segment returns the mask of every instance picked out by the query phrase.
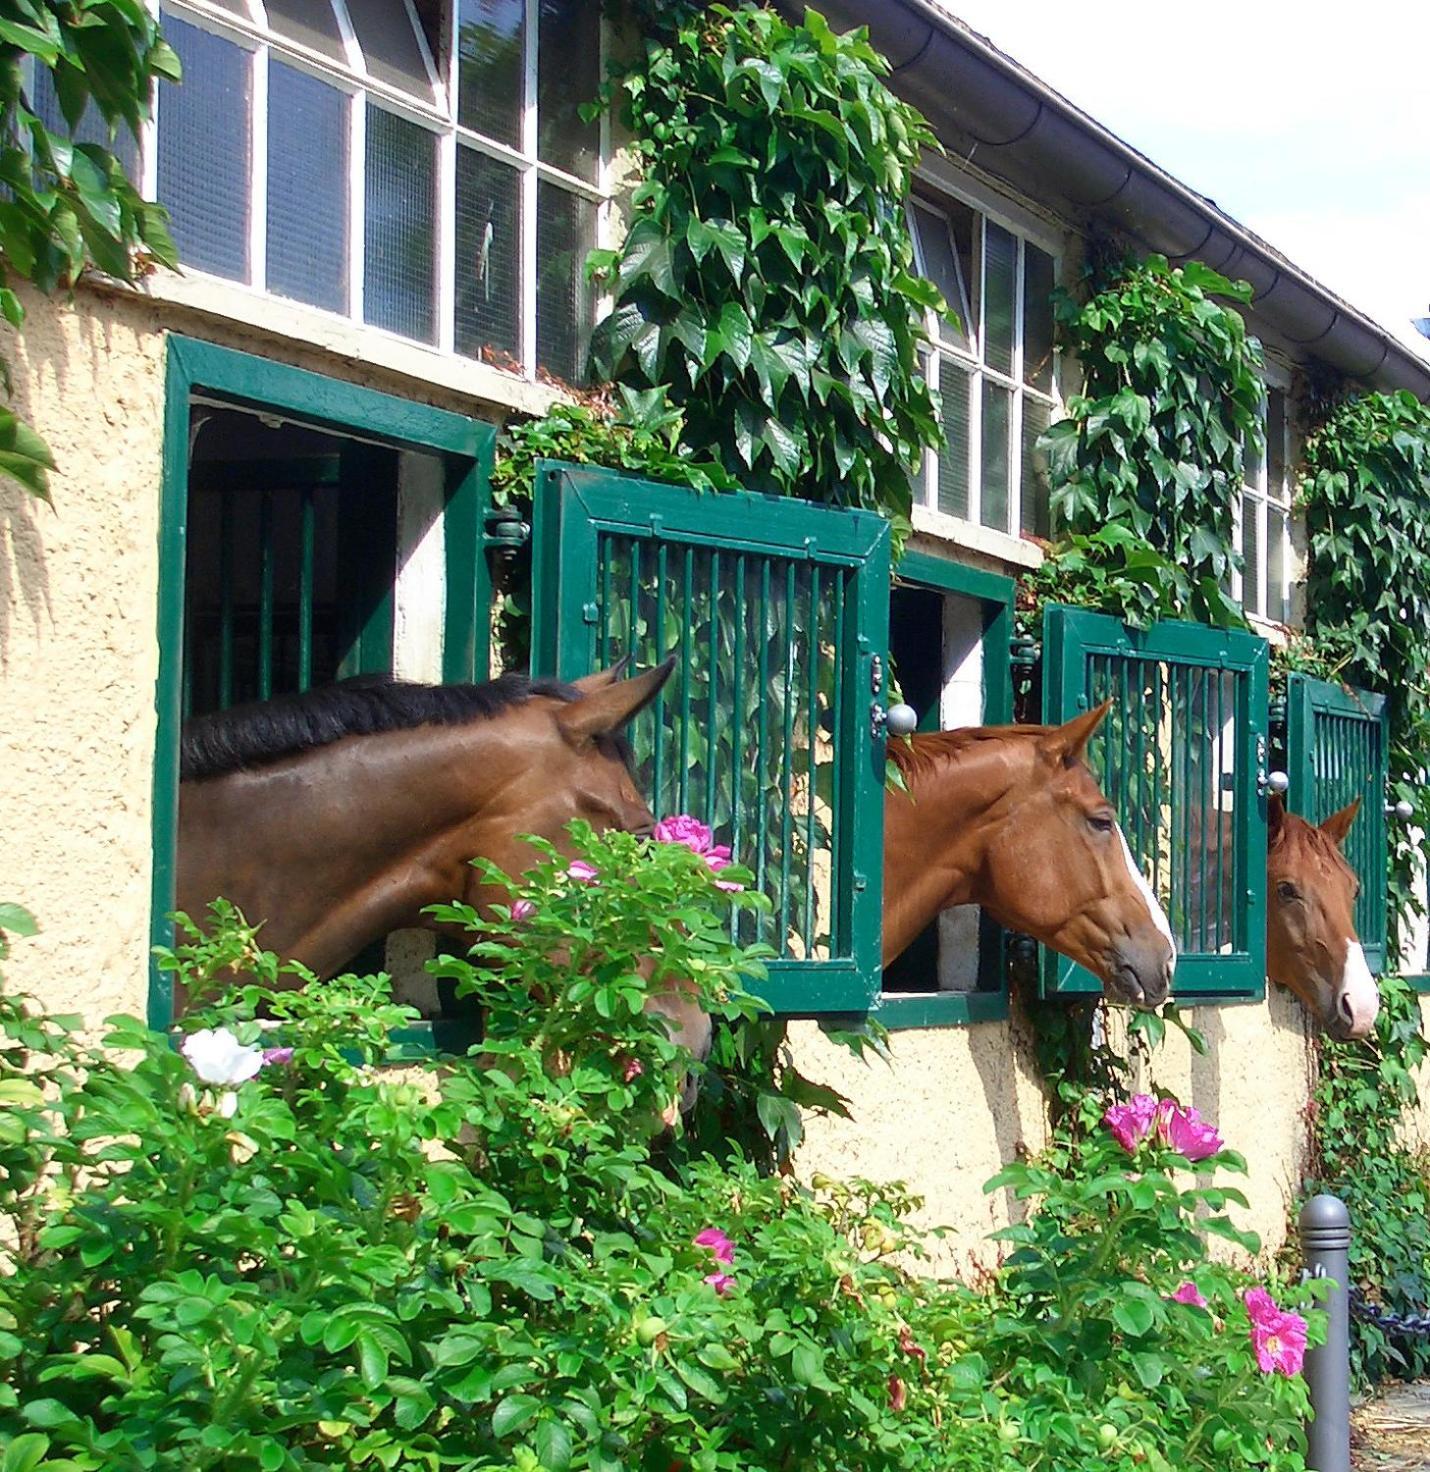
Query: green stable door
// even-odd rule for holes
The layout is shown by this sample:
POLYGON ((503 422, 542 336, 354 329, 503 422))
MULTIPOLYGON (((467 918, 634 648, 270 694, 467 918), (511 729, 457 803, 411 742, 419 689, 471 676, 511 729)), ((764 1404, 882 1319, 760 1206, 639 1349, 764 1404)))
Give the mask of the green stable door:
MULTIPOLYGON (((1064 606, 1048 606, 1043 617, 1044 721, 1061 723, 1111 698, 1113 705, 1087 750, 1089 765, 1118 814, 1132 854, 1166 910, 1179 953, 1173 995, 1253 999, 1264 995, 1268 647, 1258 636, 1183 622, 1162 622, 1146 630, 1135 630, 1110 617, 1064 606)), ((1098 991, 1096 978, 1064 959, 1045 951, 1041 978, 1046 994, 1098 991)))
POLYGON ((740 917, 740 939, 773 948, 767 998, 780 1014, 863 1012, 879 995, 882 886, 882 805, 890 569, 889 525, 876 515, 747 493, 710 495, 594 469, 549 463, 539 470, 533 517, 533 670, 569 681, 629 656, 640 669, 674 655, 678 665, 660 697, 632 727, 638 781, 657 817, 685 811, 703 820, 752 874, 770 909, 740 917))
POLYGON ((1289 782, 1287 808, 1317 825, 1358 798, 1361 805, 1342 849, 1361 883, 1354 921, 1371 971, 1379 973, 1386 965, 1388 840, 1385 798, 1388 777, 1389 709, 1385 696, 1292 673, 1288 678, 1285 752, 1289 782))

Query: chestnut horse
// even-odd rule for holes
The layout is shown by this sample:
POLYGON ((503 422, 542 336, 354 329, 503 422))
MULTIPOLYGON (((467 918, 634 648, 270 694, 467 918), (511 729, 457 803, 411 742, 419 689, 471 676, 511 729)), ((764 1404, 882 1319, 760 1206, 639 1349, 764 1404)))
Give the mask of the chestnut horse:
POLYGON ((1379 992, 1354 927, 1354 908, 1361 884, 1340 850, 1361 804, 1359 798, 1317 825, 1287 811, 1279 795, 1268 799, 1267 962, 1268 978, 1292 990, 1327 1032, 1343 1040, 1365 1038, 1372 1033, 1379 1009, 1379 992))
POLYGON ((1110 701, 1062 726, 977 727, 916 735, 907 743, 891 742, 890 751, 909 791, 886 795, 883 954, 887 966, 944 908, 977 903, 1003 926, 1031 936, 1081 965, 1100 979, 1111 1001, 1154 1008, 1167 998, 1177 953, 1166 915, 1134 861, 1111 806, 1082 759, 1086 744, 1112 705, 1110 701))
MULTIPOLYGON (((620 730, 658 694, 675 664, 671 660, 635 678, 620 680, 621 665, 568 685, 509 674, 482 686, 426 686, 367 676, 190 721, 182 737, 176 908, 196 916, 218 895, 232 901, 261 931, 263 946, 326 977, 392 929, 437 927, 424 907, 458 898, 482 911, 507 899, 506 892, 483 883, 468 861, 478 855, 517 875, 529 866, 534 854, 518 835, 533 834, 561 846, 567 822, 581 817, 597 828, 649 834, 655 819, 633 783, 620 730)), ((710 1020, 674 988, 651 997, 649 1007, 667 1017, 678 1040, 700 1057, 709 1049, 710 1020)))

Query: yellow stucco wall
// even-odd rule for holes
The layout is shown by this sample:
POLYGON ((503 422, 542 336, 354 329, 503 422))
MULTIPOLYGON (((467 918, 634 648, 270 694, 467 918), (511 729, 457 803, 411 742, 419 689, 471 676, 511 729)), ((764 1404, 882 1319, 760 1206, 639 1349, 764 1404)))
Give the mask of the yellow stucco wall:
MULTIPOLYGON (((958 1028, 902 1031, 892 1035, 892 1064, 862 1063, 826 1040, 812 1022, 791 1028, 795 1056, 803 1071, 840 1089, 851 1100, 852 1120, 810 1119, 796 1166, 804 1178, 817 1171, 903 1180, 926 1199, 921 1223, 951 1229, 935 1251, 939 1270, 958 1271, 992 1260, 999 1245, 986 1241, 988 1232, 1007 1224, 1012 1203, 1006 1191, 984 1196, 981 1185, 1021 1149, 1037 1151, 1047 1138, 1046 1099, 1034 1067, 1028 1028, 1016 1015, 1012 1021, 958 1028)), ((1268 1255, 1284 1242, 1288 1211, 1306 1163, 1306 1107, 1312 1087, 1312 1054, 1302 1010, 1290 995, 1275 987, 1264 1003, 1200 1008, 1185 1015, 1209 1043, 1206 1056, 1196 1055, 1181 1035, 1172 1031, 1147 1064, 1134 1058, 1134 1085, 1141 1090, 1173 1093, 1215 1123, 1230 1146, 1246 1155, 1251 1174, 1239 1184, 1251 1200, 1250 1211, 1234 1211, 1238 1224, 1257 1232, 1268 1255)), ((1112 1040, 1120 1047, 1119 1013, 1111 1013, 1112 1040)))

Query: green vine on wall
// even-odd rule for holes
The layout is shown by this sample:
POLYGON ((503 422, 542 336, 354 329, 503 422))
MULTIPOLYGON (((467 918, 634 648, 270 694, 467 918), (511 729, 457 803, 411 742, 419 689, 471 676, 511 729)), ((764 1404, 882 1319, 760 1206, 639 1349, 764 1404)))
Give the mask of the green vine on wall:
POLYGON ((947 309, 935 287, 916 274, 904 209, 921 149, 937 143, 921 116, 884 87, 889 67, 860 30, 837 36, 814 10, 793 25, 765 8, 713 6, 699 13, 680 11, 606 95, 632 136, 642 175, 628 235, 619 251, 595 253, 593 264, 613 290, 613 311, 596 326, 591 357, 598 377, 640 388, 664 387, 685 416, 684 441, 718 460, 748 488, 882 511, 906 531, 913 475, 923 450, 940 439, 935 401, 921 374, 925 312, 947 309))
MULTIPOLYGON (((99 117, 112 135, 123 126, 137 138, 158 79, 179 80, 179 59, 160 36, 158 21, 139 0, 10 0, 0 18, 0 314, 15 329, 22 328, 26 312, 12 284, 20 279, 47 293, 71 287, 91 266, 116 279, 130 282, 159 264, 178 267, 163 208, 142 198, 110 148, 72 139, 83 117, 99 117), (29 59, 38 75, 49 74, 69 132, 50 129, 39 114, 22 64, 29 59)), ((49 499, 48 474, 55 463, 42 437, 8 408, 0 407, 0 469, 37 497, 49 499)), ((0 380, 10 392, 9 365, 0 357, 0 380)))
POLYGON ((1259 439, 1261 349, 1231 303, 1250 301, 1250 289, 1193 260, 1175 268, 1159 255, 1088 270, 1086 298, 1059 291, 1055 305, 1064 345, 1076 355, 1083 372, 1083 391, 1068 401, 1067 417, 1051 426, 1039 442, 1049 457, 1053 511, 1065 533, 1044 564, 1024 581, 1035 605, 1050 598, 1109 611, 1141 627, 1163 618, 1189 618, 1219 626, 1243 626, 1243 611, 1229 594, 1230 573, 1240 565, 1233 537, 1245 446, 1259 439))
MULTIPOLYGON (((1422 776, 1430 749, 1430 530, 1423 511, 1430 493, 1430 410, 1407 393, 1367 393, 1328 401, 1324 419, 1307 439, 1301 497, 1309 542, 1306 634, 1332 677, 1391 696, 1390 801, 1409 801, 1421 831, 1430 826, 1430 809, 1422 776)), ((1428 1055, 1417 997, 1398 976, 1381 980, 1382 1010, 1371 1046, 1324 1041, 1317 1103, 1317 1184, 1346 1198, 1356 1225, 1352 1264, 1356 1276, 1396 1310, 1423 1311, 1430 1306, 1430 1184, 1425 1159, 1408 1148, 1401 1131, 1405 1110, 1417 1100, 1413 1071, 1428 1055)), ((1400 953, 1419 906, 1412 889, 1419 852, 1407 825, 1393 825, 1389 881, 1390 954, 1400 953)), ((1423 1345, 1391 1343, 1378 1329, 1358 1324, 1353 1339, 1357 1370, 1366 1380, 1430 1370, 1430 1354, 1423 1345)))

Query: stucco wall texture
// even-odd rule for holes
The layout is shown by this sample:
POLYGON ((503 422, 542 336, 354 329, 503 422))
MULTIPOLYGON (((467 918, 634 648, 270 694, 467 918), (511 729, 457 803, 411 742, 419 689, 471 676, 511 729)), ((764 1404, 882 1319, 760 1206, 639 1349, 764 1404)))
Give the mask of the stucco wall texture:
MULTIPOLYGON (((157 651, 158 525, 166 335, 173 329, 463 412, 496 416, 498 407, 388 372, 132 295, 83 292, 74 307, 26 295, 28 318, 22 340, 7 331, 0 345, 15 367, 15 408, 45 436, 58 460, 51 510, 9 484, 0 485, 0 897, 30 907, 43 927, 38 938, 16 944, 7 984, 38 994, 53 1010, 81 1012, 92 1025, 116 1010, 142 1014, 145 1005, 151 870, 151 792, 157 651)), ((798 1168, 905 1180, 926 1198, 924 1221, 951 1229, 938 1251, 938 1268, 961 1272, 996 1255, 986 1234, 1009 1219, 1006 1192, 984 1197, 982 1183, 1020 1148, 1038 1150, 1046 1136, 1046 1111, 1027 1028, 1016 1012, 1010 1022, 894 1034, 892 1064, 858 1062, 806 1022, 791 1029, 801 1067, 850 1096, 853 1120, 811 1119, 798 1168)), ((1284 1235, 1287 1203, 1303 1167, 1312 1058, 1303 1017, 1293 1000, 1275 988, 1262 1005, 1202 1008, 1190 1014, 1211 1047, 1199 1058, 1174 1034, 1154 1056, 1146 1082, 1174 1090, 1208 1115, 1251 1164, 1249 1224, 1273 1250, 1284 1235)), ((1430 1142, 1430 1072, 1426 1069, 1423 1109, 1408 1124, 1414 1137, 1430 1142)))

